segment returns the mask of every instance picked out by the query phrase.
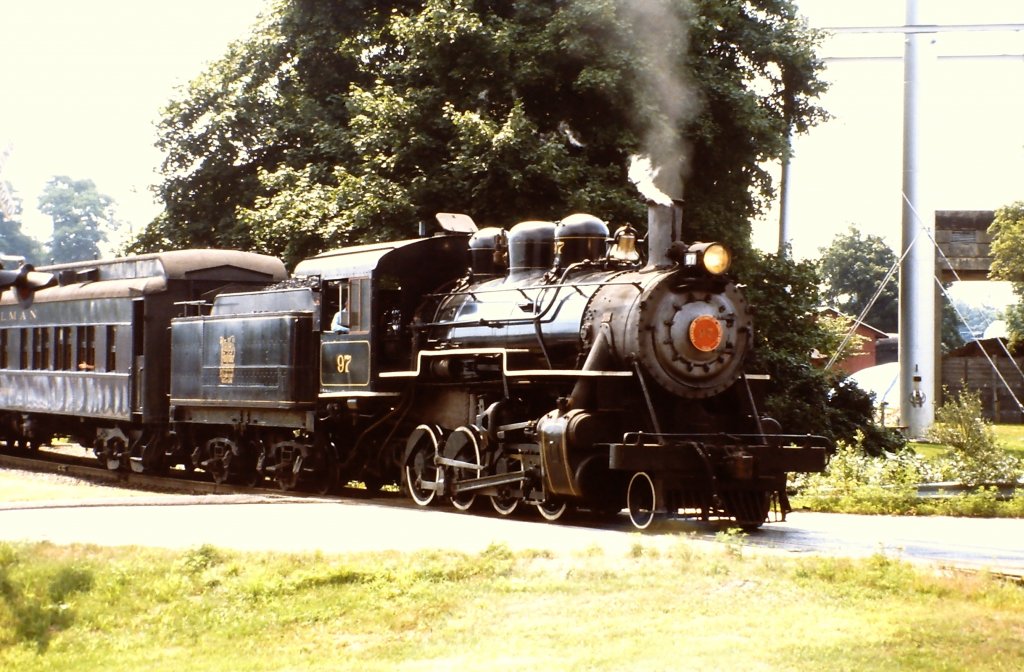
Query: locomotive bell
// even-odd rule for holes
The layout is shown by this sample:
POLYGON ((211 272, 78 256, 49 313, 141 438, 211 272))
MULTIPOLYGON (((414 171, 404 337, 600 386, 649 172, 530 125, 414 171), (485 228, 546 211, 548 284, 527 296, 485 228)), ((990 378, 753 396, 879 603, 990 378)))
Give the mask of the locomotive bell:
POLYGON ((639 261, 640 257, 636 249, 636 230, 631 226, 627 224, 620 227, 616 232, 609 253, 609 258, 618 262, 634 263, 639 261))

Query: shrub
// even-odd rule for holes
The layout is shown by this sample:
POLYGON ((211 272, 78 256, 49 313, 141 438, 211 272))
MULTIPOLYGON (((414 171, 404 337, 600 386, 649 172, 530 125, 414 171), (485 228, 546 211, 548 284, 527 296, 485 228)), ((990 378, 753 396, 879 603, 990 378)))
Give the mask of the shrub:
POLYGON ((953 480, 969 485, 997 482, 1013 482, 1021 476, 1022 468, 1021 460, 1003 450, 997 445, 994 430, 989 422, 982 417, 982 404, 978 393, 963 389, 959 391, 956 397, 951 398, 936 410, 936 418, 929 437, 933 441, 950 446, 950 451, 943 465, 943 480, 953 480))
POLYGON ((853 443, 838 442, 836 451, 824 473, 808 475, 793 481, 799 492, 801 505, 823 511, 875 514, 897 514, 913 510, 917 497, 916 484, 922 480, 923 463, 919 457, 907 451, 884 453, 884 457, 873 457, 865 453, 863 434, 858 432, 853 443))

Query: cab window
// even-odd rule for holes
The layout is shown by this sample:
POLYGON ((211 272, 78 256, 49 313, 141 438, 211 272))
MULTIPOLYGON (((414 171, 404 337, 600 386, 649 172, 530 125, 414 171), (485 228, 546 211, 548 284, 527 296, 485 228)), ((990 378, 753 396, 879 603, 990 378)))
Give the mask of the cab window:
POLYGON ((364 308, 362 299, 363 295, 362 288, 365 279, 357 278, 328 282, 324 291, 324 315, 330 315, 329 330, 335 333, 346 333, 364 331, 363 318, 364 308))

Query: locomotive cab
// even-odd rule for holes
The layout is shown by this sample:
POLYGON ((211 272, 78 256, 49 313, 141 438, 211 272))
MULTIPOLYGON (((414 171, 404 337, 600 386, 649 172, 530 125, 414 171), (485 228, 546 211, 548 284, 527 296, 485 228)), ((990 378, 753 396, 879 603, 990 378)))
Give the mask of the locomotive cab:
POLYGON ((319 277, 321 300, 319 320, 320 330, 320 393, 323 398, 360 398, 393 395, 394 383, 381 373, 408 370, 411 364, 414 334, 411 324, 423 298, 462 277, 470 265, 465 235, 449 235, 361 246, 324 253, 300 263, 294 272, 297 277, 319 277))

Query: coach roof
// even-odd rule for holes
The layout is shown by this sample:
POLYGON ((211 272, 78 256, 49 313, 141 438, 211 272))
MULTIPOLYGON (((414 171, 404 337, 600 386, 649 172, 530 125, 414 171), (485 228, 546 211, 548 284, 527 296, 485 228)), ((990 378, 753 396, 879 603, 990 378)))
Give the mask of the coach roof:
MULTIPOLYGON (((276 282, 288 277, 283 263, 277 258, 243 251, 202 249, 164 252, 112 259, 75 262, 41 267, 37 270, 52 273, 58 278, 60 285, 37 291, 34 300, 41 302, 80 299, 127 297, 157 293, 166 290, 168 280, 192 280, 217 279, 224 276, 228 268, 267 282, 276 282)), ((13 293, 5 292, 0 298, 2 304, 15 303, 13 293)))
POLYGON ((275 257, 247 252, 231 250, 194 249, 154 253, 104 260, 84 261, 52 265, 36 269, 60 275, 68 271, 83 277, 91 275, 94 280, 134 279, 138 278, 161 277, 168 279, 187 279, 211 270, 227 267, 235 267, 266 275, 270 281, 278 281, 287 277, 283 263, 275 257))

